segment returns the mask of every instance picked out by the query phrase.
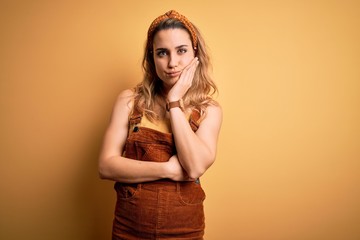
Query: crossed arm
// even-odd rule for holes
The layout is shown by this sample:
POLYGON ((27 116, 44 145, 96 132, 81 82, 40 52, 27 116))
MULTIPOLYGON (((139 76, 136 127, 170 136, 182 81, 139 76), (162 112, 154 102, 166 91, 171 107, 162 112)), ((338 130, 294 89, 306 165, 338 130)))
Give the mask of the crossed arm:
POLYGON ((217 106, 208 106, 205 117, 196 133, 192 132, 184 113, 178 108, 174 108, 170 110, 170 115, 171 123, 178 155, 172 156, 168 162, 162 163, 140 161, 123 157, 122 154, 127 136, 128 126, 128 117, 132 108, 132 103, 131 99, 133 95, 132 90, 124 90, 118 97, 114 107, 110 123, 107 129, 104 137, 103 144, 99 159, 99 174, 102 179, 108 179, 121 182, 130 183, 134 183, 158 180, 158 179, 167 178, 177 181, 186 181, 197 178, 202 175, 215 160, 217 140, 222 118, 221 108, 217 106))

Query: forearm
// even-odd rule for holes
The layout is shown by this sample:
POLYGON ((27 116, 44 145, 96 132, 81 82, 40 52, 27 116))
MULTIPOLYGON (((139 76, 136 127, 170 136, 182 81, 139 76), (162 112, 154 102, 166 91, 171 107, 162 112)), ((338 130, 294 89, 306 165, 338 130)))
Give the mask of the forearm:
POLYGON ((119 156, 115 156, 106 159, 102 159, 99 164, 99 174, 102 179, 107 179, 125 183, 137 183, 158 180, 162 178, 167 178, 169 175, 166 163, 150 162, 135 160, 126 158, 119 156))
POLYGON ((170 111, 170 118, 171 124, 176 146, 178 157, 180 162, 187 173, 191 178, 197 178, 201 176, 213 162, 215 156, 212 152, 192 130, 185 115, 180 108, 171 108, 170 111))

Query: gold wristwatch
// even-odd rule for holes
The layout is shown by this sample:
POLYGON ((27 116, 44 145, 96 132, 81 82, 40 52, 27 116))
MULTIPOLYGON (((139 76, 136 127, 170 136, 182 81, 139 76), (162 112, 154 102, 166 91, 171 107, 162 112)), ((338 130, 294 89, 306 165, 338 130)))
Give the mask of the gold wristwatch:
POLYGON ((179 107, 183 112, 184 110, 184 104, 182 99, 180 99, 180 100, 172 102, 167 102, 166 105, 166 110, 168 111, 172 108, 179 107))

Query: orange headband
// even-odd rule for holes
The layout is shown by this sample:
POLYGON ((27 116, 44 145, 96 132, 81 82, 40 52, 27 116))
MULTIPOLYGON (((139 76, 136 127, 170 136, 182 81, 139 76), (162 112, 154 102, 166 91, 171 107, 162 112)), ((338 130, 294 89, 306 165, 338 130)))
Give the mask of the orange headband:
POLYGON ((180 14, 174 10, 171 10, 160 16, 155 19, 150 26, 148 32, 148 48, 150 48, 150 40, 155 29, 160 23, 166 19, 176 19, 183 23, 186 28, 190 33, 194 50, 195 48, 196 50, 198 41, 195 29, 191 22, 184 16, 180 14))

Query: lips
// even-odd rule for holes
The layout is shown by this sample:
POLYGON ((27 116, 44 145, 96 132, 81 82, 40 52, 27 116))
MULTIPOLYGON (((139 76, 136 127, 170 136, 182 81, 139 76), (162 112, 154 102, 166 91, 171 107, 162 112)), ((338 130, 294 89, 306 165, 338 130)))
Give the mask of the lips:
POLYGON ((166 75, 170 77, 176 77, 180 75, 181 73, 181 71, 178 71, 174 72, 166 72, 166 75))

